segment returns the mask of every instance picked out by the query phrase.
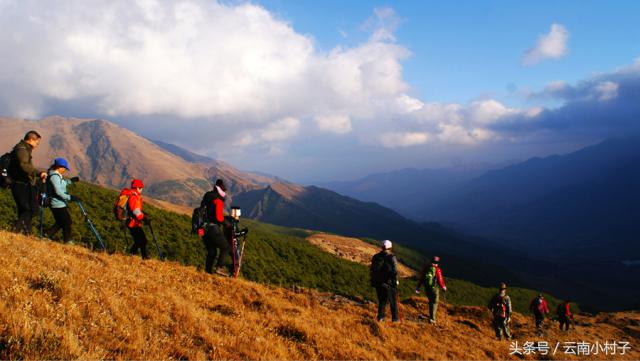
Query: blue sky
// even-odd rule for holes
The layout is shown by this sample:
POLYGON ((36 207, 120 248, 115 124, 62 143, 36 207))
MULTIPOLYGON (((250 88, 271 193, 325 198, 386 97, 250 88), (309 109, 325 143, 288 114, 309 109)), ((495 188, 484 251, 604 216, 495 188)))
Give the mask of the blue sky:
POLYGON ((640 133, 640 1, 308 1, 122 0, 59 0, 44 7, 39 1, 0 1, 0 56, 4 61, 0 71, 0 115, 36 119, 50 115, 106 118, 151 139, 166 141, 228 162, 240 168, 275 174, 299 182, 342 180, 405 167, 434 168, 467 163, 494 163, 572 151, 608 138, 640 133))
POLYGON ((403 21, 396 32, 397 42, 406 46, 414 54, 404 62, 405 77, 419 97, 436 101, 451 102, 465 102, 488 95, 515 102, 520 100, 510 94, 516 88, 542 89, 549 81, 560 80, 576 82, 598 72, 606 72, 630 63, 640 55, 640 2, 631 0, 623 1, 473 1, 399 1, 389 2, 367 1, 294 1, 272 0, 258 2, 291 23, 294 28, 313 37, 323 49, 330 49, 339 44, 357 44, 369 35, 363 28, 373 8, 392 7, 403 21), (564 24, 570 33, 568 54, 561 59, 542 63, 531 67, 523 67, 520 62, 523 53, 534 44, 537 38, 548 31, 552 23, 564 24))

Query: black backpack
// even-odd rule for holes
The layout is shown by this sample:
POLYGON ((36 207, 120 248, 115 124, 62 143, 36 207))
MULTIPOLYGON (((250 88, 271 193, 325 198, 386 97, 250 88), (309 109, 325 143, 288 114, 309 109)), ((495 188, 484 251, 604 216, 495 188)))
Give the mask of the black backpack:
POLYGON ((390 268, 387 261, 387 254, 381 252, 373 256, 372 259, 370 269, 370 282, 372 287, 376 287, 380 286, 388 281, 390 273, 390 268))
POLYGON ((201 206, 193 209, 192 218, 192 227, 191 234, 197 234, 199 229, 203 229, 207 221, 207 208, 205 204, 202 204, 201 206))
POLYGON ((10 173, 10 169, 12 156, 12 152, 8 152, 0 157, 0 187, 5 188, 9 188, 12 183, 12 178, 10 173))

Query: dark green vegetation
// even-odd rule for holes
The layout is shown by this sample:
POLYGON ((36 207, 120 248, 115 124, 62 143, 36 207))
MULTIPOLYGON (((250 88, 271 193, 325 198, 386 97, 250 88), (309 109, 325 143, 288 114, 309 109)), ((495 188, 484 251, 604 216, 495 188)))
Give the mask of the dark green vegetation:
MULTIPOLYGON (((288 287, 299 286, 333 292, 357 299, 375 300, 375 293, 369 285, 367 266, 340 259, 321 251, 304 240, 308 232, 296 229, 281 227, 243 219, 240 225, 250 227, 242 274, 244 278, 258 282, 288 287)), ((190 234, 190 218, 145 204, 145 211, 153 220, 153 225, 161 250, 169 260, 202 268, 204 263, 205 249, 199 237, 190 234)), ((112 206, 117 192, 84 183, 70 186, 70 192, 82 199, 89 215, 106 243, 109 252, 125 252, 131 245, 131 238, 112 217, 112 206)), ((480 287, 468 282, 448 278, 448 302, 455 304, 476 305, 484 306, 493 293, 493 289, 480 287)), ((100 248, 81 215, 76 204, 70 206, 74 223, 73 238, 77 243, 100 248)), ((9 229, 15 217, 14 203, 8 190, 0 190, 0 227, 9 229)), ((529 302, 535 293, 529 290, 514 288, 510 290, 516 311, 525 312, 529 302)), ((396 245, 400 259, 416 269, 424 258, 416 251, 396 245)), ((401 281, 401 296, 405 298, 413 294, 416 279, 401 281)), ((45 209, 45 225, 51 225, 53 221, 50 210, 45 209)), ((150 252, 155 255, 150 233, 147 228, 150 252)), ((37 235, 37 222, 36 218, 34 231, 37 235)), ((446 261, 443 265, 446 273, 446 261)))

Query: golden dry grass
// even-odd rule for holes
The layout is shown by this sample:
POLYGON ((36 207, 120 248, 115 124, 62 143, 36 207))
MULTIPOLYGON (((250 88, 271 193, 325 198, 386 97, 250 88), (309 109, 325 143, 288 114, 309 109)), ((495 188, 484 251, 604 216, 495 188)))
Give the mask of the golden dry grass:
MULTIPOLYGON (((441 313, 441 326, 436 327, 423 323, 419 317, 428 308, 421 297, 403 301, 404 323, 398 324, 374 322, 374 304, 359 305, 343 298, 304 289, 291 290, 266 286, 239 279, 218 278, 174 263, 153 260, 143 261, 137 257, 93 253, 83 248, 36 240, 0 231, 1 266, 0 271, 0 358, 31 359, 276 359, 484 359, 509 358, 509 342, 494 340, 486 311, 477 307, 450 307, 447 325, 441 313)), ((593 323, 578 328, 575 335, 563 336, 551 329, 545 340, 584 341, 626 340, 637 348, 640 315, 635 313, 601 315, 591 319, 580 316, 577 321, 593 323)), ((519 341, 535 340, 528 318, 515 314, 513 331, 519 341)), ((636 349, 619 359, 639 359, 640 355, 636 349)))
MULTIPOLYGON (((356 238, 347 237, 323 233, 315 233, 306 238, 310 243, 315 245, 324 251, 335 255, 341 258, 366 265, 369 265, 373 256, 381 250, 376 246, 356 238)), ((415 275, 416 271, 400 263, 398 267, 398 272, 401 277, 411 277, 415 275)))

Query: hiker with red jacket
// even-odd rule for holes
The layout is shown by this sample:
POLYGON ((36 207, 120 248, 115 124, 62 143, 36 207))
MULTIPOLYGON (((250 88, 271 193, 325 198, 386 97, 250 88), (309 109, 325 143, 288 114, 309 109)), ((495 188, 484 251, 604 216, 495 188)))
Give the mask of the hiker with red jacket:
POLYGON ((230 251, 230 245, 225 236, 225 227, 230 227, 223 215, 224 205, 226 198, 226 188, 222 179, 217 179, 214 186, 213 190, 205 193, 201 202, 201 206, 206 206, 207 223, 200 234, 203 238, 207 251, 205 266, 205 271, 211 274, 213 270, 213 264, 217 257, 215 273, 224 276, 231 276, 225 266, 230 251))
POLYGON ((538 294, 538 296, 532 300, 530 304, 529 309, 533 314, 535 319, 535 323, 537 334, 540 335, 542 334, 542 324, 544 320, 545 315, 549 313, 549 310, 547 302, 544 298, 542 294, 538 294))
POLYGON ((570 324, 573 319, 573 316, 570 309, 570 301, 565 299, 565 302, 560 304, 556 309, 559 322, 559 328, 562 332, 563 328, 568 333, 570 328, 570 324))
POLYGON ((507 287, 505 283, 501 283, 497 294, 493 296, 488 305, 489 310, 493 313, 493 324, 498 340, 501 340, 503 336, 507 339, 511 338, 509 327, 510 318, 512 310, 510 297, 506 293, 507 287))
POLYGON ((143 182, 139 179, 134 179, 132 182, 127 205, 130 212, 129 217, 126 222, 126 225, 133 239, 134 243, 130 250, 130 253, 136 255, 139 249, 143 259, 149 259, 149 254, 146 247, 148 241, 142 226, 151 222, 150 218, 144 214, 142 210, 143 204, 141 192, 144 187, 143 182))
POLYGON ((370 269, 370 278, 371 286, 376 289, 378 304, 377 320, 380 322, 384 321, 386 310, 386 305, 389 304, 391 309, 392 322, 400 322, 399 316, 397 292, 398 282, 397 263, 397 259, 392 250, 392 243, 389 239, 382 242, 382 250, 372 257, 370 269))
POLYGON ((420 287, 424 284, 429 302, 429 309, 430 317, 429 321, 432 325, 436 323, 437 308, 439 300, 439 289, 442 289, 445 293, 447 289, 442 275, 442 271, 439 265, 440 258, 438 256, 434 256, 431 263, 424 266, 420 273, 420 277, 415 290, 416 294, 420 294, 420 287))

